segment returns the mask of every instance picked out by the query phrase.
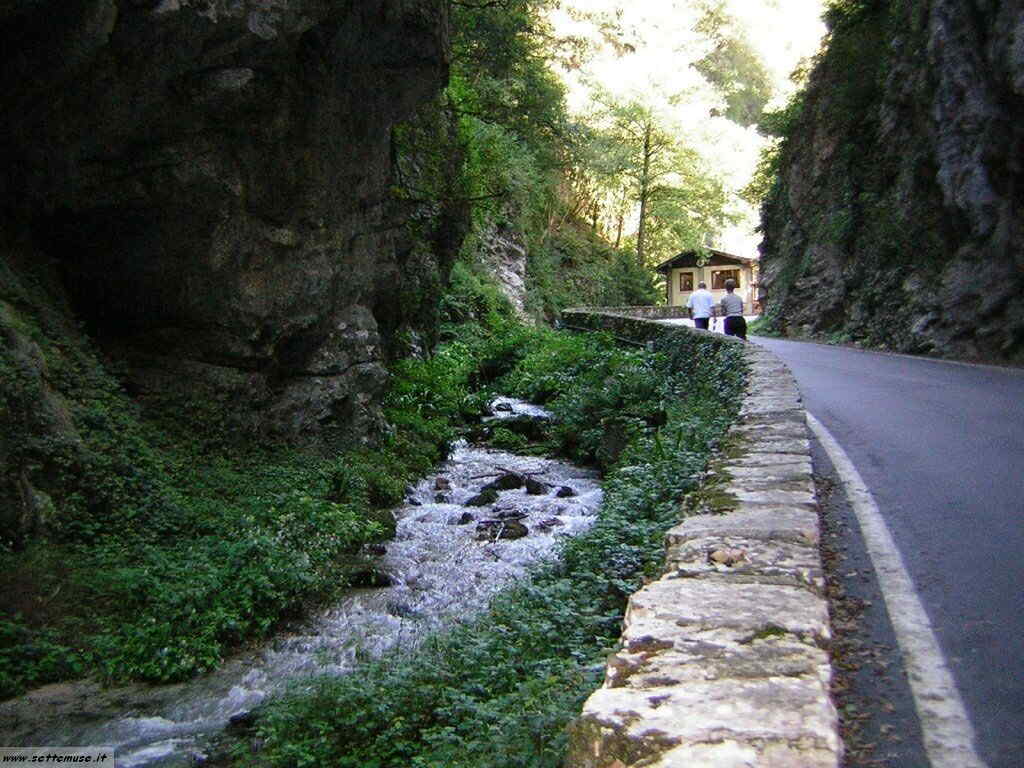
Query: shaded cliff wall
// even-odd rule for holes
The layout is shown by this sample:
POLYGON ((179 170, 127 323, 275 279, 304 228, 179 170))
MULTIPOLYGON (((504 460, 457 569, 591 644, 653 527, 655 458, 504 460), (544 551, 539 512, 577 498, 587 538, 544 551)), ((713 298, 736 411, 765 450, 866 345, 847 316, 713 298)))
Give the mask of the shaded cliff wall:
POLYGON ((1024 188, 1022 181, 1024 137, 1024 2, 981 0, 841 0, 829 11, 830 37, 813 70, 781 150, 778 179, 763 208, 762 280, 767 296, 767 313, 776 327, 792 335, 822 335, 905 351, 993 361, 1024 362, 1024 188))
POLYGON ((295 436, 331 424, 358 433, 372 428, 383 379, 381 330, 374 309, 388 306, 387 333, 415 321, 390 304, 404 257, 401 226, 410 215, 388 199, 393 167, 391 128, 438 92, 448 77, 448 34, 445 2, 438 0, 28 0, 0 4, 2 132, 3 258, 49 264, 59 273, 76 313, 107 355, 120 361, 129 385, 138 396, 214 396, 230 402, 242 423, 267 432, 295 436))
POLYGON ((228 433, 264 435, 274 439, 325 437, 344 442, 370 441, 381 423, 379 404, 388 357, 408 350, 410 337, 428 346, 437 335, 437 302, 467 227, 468 213, 446 190, 461 163, 450 118, 439 102, 449 59, 447 4, 438 0, 0 0, 0 204, 0 547, 44 529, 70 498, 99 506, 108 491, 130 486, 143 499, 154 468, 139 468, 130 439, 140 403, 228 433), (402 165, 406 183, 438 193, 428 200, 401 199, 391 189, 402 165), (403 129, 419 138, 400 147, 394 137, 403 129))

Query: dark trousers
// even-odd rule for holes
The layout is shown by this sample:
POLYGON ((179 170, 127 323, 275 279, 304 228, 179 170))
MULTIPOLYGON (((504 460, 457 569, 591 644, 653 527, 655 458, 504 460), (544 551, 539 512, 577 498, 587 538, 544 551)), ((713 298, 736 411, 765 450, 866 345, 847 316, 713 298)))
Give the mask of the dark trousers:
POLYGON ((694 318, 694 326, 701 329, 708 330, 709 328, 709 322, 710 318, 694 318))
POLYGON ((746 334, 747 331, 745 318, 741 316, 726 316, 724 322, 724 331, 726 335, 732 336, 736 336, 745 341, 747 337, 746 334))

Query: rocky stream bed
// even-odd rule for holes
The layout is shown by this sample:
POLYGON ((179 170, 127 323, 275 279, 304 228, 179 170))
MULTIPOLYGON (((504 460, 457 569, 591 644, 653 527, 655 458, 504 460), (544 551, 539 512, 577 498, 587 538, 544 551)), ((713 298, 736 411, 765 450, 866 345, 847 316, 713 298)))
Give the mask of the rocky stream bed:
MULTIPOLYGON (((358 583, 372 585, 351 589, 341 601, 288 628, 261 647, 235 656, 213 673, 185 683, 164 686, 132 685, 104 688, 90 681, 51 685, 0 705, 0 743, 11 746, 62 745, 101 745, 115 747, 118 768, 170 768, 201 763, 207 742, 232 722, 243 721, 267 697, 308 676, 347 674, 363 661, 389 651, 413 650, 425 636, 485 607, 491 597, 535 563, 553 557, 559 538, 579 533, 590 524, 603 496, 596 473, 562 462, 481 448, 464 442, 456 445, 448 461, 408 491, 405 505, 394 511, 398 523, 395 538, 370 554, 358 583)), ((496 418, 543 418, 545 414, 534 406, 503 398, 493 404, 496 418)))

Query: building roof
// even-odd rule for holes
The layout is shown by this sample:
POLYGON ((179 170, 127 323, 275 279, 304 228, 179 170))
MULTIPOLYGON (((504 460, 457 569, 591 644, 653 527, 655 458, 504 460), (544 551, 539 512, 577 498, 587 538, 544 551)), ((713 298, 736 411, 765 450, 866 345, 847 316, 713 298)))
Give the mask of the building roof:
MULTIPOLYGON (((710 256, 707 262, 709 266, 727 265, 732 264, 751 266, 757 263, 757 259, 744 257, 713 249, 706 249, 710 256)), ((697 266, 696 260, 698 255, 696 250, 688 250, 680 253, 655 267, 656 271, 667 274, 673 268, 697 266)))

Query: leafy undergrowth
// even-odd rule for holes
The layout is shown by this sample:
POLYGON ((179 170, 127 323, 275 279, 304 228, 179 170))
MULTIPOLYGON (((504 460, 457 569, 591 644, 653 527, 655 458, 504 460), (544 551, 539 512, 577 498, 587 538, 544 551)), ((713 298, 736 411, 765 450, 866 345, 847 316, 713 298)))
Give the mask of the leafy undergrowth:
POLYGON ((749 324, 748 331, 749 335, 773 337, 781 337, 784 335, 777 329, 777 319, 771 315, 766 314, 758 317, 749 324))
POLYGON ((720 344, 701 367, 693 367, 693 350, 666 342, 655 353, 617 347, 607 335, 576 336, 520 329, 495 337, 476 359, 475 382, 541 401, 556 415, 550 444, 558 453, 606 467, 605 500, 593 528, 565 543, 557 560, 534 570, 530 579, 496 597, 487 613, 428 639, 419 650, 371 662, 351 676, 319 680, 269 705, 257 720, 255 738, 236 742, 231 749, 234 765, 402 768, 560 766, 566 741, 566 725, 602 677, 604 656, 617 639, 627 597, 659 570, 664 532, 679 520, 679 498, 694 486, 710 450, 736 413, 743 376, 738 348, 720 344))
POLYGON ((327 599, 346 583, 338 565, 367 542, 389 538, 394 526, 387 509, 400 501, 406 481, 441 457, 451 432, 424 418, 421 432, 409 430, 380 449, 325 455, 308 451, 226 445, 218 451, 127 417, 110 443, 113 459, 97 452, 80 499, 69 498, 46 536, 21 551, 0 554, 5 617, 0 623, 0 696, 15 694, 32 685, 94 674, 108 681, 132 679, 162 682, 181 680, 215 667, 230 648, 267 633, 282 619, 299 613, 309 601, 327 599), (130 461, 118 454, 138 436, 130 461))

